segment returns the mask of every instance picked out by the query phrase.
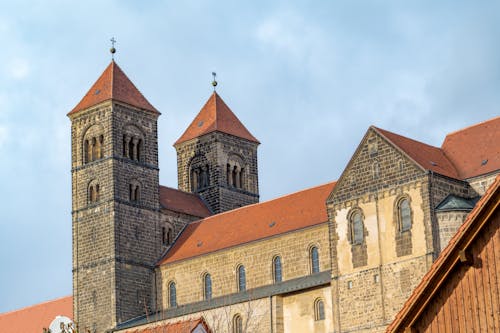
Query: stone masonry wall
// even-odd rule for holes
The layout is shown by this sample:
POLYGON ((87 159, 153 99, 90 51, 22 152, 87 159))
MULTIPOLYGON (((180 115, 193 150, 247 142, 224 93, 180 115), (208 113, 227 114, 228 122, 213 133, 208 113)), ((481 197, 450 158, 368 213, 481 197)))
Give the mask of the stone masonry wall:
POLYGON ((209 167, 209 173, 208 186, 195 190, 204 200, 215 214, 246 205, 258 202, 259 197, 258 182, 257 151, 257 144, 231 135, 217 132, 213 132, 192 140, 176 145, 177 154, 178 182, 179 189, 188 192, 193 192, 190 176, 191 168, 191 161, 196 158, 206 161, 209 167), (235 155, 243 162, 244 174, 242 188, 238 188, 228 185, 226 166, 231 155, 235 155))
POLYGON ((151 306, 153 265, 160 255, 162 247, 158 240, 160 236, 159 217, 158 160, 156 115, 114 102, 109 101, 71 116, 72 124, 73 261, 74 308, 75 319, 83 328, 87 327, 96 332, 101 332, 113 327, 120 322, 142 314, 151 306), (131 130, 130 125, 143 142, 140 153, 140 160, 135 160, 124 156, 123 137, 125 130, 131 130), (84 140, 89 133, 93 136, 103 135, 102 155, 100 158, 88 163, 84 161, 84 140), (135 202, 131 202, 129 188, 130 181, 137 181, 140 185, 139 199, 135 202), (89 201, 89 186, 91 182, 99 185, 99 196, 95 203, 89 201))

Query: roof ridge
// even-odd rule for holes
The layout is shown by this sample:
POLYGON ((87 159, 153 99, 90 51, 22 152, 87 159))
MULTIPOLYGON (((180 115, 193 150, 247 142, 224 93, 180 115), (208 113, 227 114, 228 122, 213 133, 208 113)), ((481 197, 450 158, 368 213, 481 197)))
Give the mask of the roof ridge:
POLYGON ((192 222, 190 224, 200 223, 206 220, 207 220, 221 216, 226 215, 233 212, 246 209, 252 207, 269 203, 278 200, 307 191, 329 185, 333 185, 336 183, 336 179, 335 181, 331 181, 320 185, 314 186, 283 195, 264 201, 240 207, 227 211, 217 214, 212 215, 192 222))
POLYGON ((18 309, 12 310, 6 312, 0 313, 0 317, 11 314, 16 312, 23 311, 27 309, 36 307, 59 301, 67 298, 71 298, 74 296, 70 295, 66 295, 68 296, 62 296, 55 299, 45 301, 31 305, 23 307, 18 309))
POLYGON ((379 131, 390 133, 390 134, 398 136, 415 142, 425 145, 429 147, 435 148, 441 150, 444 154, 444 152, 441 147, 432 145, 412 138, 404 135, 393 132, 372 125, 369 127, 371 127, 379 131))
MULTIPOLYGON (((446 133, 445 139, 449 136, 454 135, 463 131, 479 126, 497 119, 500 118, 500 116, 497 116, 490 119, 482 121, 478 123, 470 125, 465 127, 451 132, 447 134, 446 133)), ((444 144, 444 141, 443 142, 444 144)))

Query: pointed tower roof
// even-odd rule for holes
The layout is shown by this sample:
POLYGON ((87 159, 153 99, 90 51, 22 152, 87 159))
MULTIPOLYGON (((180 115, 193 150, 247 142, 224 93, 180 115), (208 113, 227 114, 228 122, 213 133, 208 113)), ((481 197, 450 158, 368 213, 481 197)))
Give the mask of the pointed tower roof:
POLYGON ((260 143, 246 128, 215 91, 210 97, 196 117, 183 134, 174 144, 174 146, 181 143, 215 131, 221 132, 245 139, 253 142, 260 143))
POLYGON ((138 108, 150 111, 159 114, 159 113, 146 99, 130 80, 117 64, 112 60, 111 62, 98 79, 83 98, 68 115, 70 115, 87 108, 105 101, 108 100, 114 100, 122 102, 138 108))

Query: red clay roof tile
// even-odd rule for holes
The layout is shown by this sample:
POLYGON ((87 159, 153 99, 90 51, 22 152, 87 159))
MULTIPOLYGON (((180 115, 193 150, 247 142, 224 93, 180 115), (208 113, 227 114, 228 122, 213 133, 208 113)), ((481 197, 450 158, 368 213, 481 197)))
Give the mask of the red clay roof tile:
POLYGON ((230 109, 216 92, 214 92, 190 125, 178 140, 174 144, 174 146, 181 143, 201 136, 216 131, 222 132, 254 142, 259 143, 259 141, 251 134, 230 109))
POLYGON ((454 164, 459 172, 460 178, 465 179, 495 171, 500 169, 500 116, 489 120, 463 129, 447 135, 442 145, 442 148, 445 154, 454 164))
POLYGON ((160 186, 159 191, 160 199, 160 203, 163 208, 177 212, 199 217, 203 218, 212 215, 210 211, 202 200, 198 195, 182 191, 168 187, 164 186, 160 186))
POLYGON ((208 253, 279 234, 323 223, 328 221, 326 206, 326 199, 335 186, 335 181, 327 184, 298 192, 265 202, 247 206, 209 217, 197 222, 190 223, 182 232, 173 246, 166 254, 159 264, 160 265, 208 253))
POLYGON ((451 274, 452 270, 450 268, 455 262, 454 258, 456 258, 463 243, 479 235, 474 229, 480 221, 478 217, 486 206, 490 204, 498 206, 498 197, 500 190, 500 175, 497 175, 495 181, 488 189, 485 194, 477 203, 464 222, 459 228, 446 247, 440 254, 429 270, 424 276, 405 303, 403 307, 396 316, 393 322, 387 327, 386 332, 400 332, 404 330, 401 327, 404 321, 415 319, 413 312, 422 304, 422 298, 429 297, 430 293, 444 280, 444 276, 451 274), (437 276, 441 271, 444 275, 437 276))
POLYGON ((42 332, 43 328, 48 328, 51 322, 59 315, 65 316, 71 319, 73 318, 73 298, 70 296, 65 297, 38 304, 28 307, 6 313, 0 314, 0 332, 9 333, 13 333, 42 332))
POLYGON ((204 328, 207 333, 211 333, 212 332, 202 317, 198 319, 192 319, 171 323, 161 324, 147 328, 127 330, 126 333, 190 333, 200 326, 204 328))
POLYGON ((424 169, 432 171, 448 177, 457 178, 459 177, 458 173, 455 167, 440 148, 435 147, 397 134, 372 126, 375 130, 399 148, 424 169))
POLYGON ((159 113, 146 99, 116 63, 112 61, 83 98, 68 115, 70 115, 87 108, 108 100, 114 100, 128 104, 132 106, 159 114, 159 113))

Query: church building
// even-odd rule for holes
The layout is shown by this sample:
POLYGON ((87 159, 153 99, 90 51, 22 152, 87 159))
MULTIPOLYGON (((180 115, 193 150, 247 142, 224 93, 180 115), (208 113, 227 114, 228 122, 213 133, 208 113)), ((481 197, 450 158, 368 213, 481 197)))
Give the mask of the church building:
POLYGON ((79 103, 67 114, 71 121, 73 274, 73 318, 83 332, 170 332, 168 328, 183 323, 197 323, 201 331, 234 333, 253 332, 383 332, 403 306, 405 302, 500 172, 500 116, 446 135, 442 145, 438 148, 374 126, 369 127, 339 179, 321 185, 264 202, 259 202, 258 141, 215 91, 174 144, 177 154, 178 189, 159 185, 158 141, 157 124, 160 113, 133 84, 116 62, 112 61, 79 103))

